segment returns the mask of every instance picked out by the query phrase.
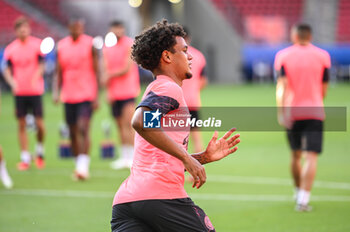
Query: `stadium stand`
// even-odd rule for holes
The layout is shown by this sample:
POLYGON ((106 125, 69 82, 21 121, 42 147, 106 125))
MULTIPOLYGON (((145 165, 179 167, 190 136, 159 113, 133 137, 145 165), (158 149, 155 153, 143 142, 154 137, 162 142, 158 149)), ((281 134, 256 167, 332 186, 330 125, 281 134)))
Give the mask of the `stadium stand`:
POLYGON ((13 26, 13 24, 16 19, 17 18, 22 15, 27 17, 30 21, 30 22, 32 29, 32 34, 41 38, 42 38, 50 34, 49 30, 46 25, 43 24, 36 21, 29 16, 18 10, 4 1, 0 0, 0 35, 1 33, 0 41, 0 45, 5 45, 15 38, 13 26))
POLYGON ((51 1, 43 0, 28 0, 26 1, 30 3, 35 7, 36 7, 47 14, 54 18, 63 24, 65 24, 68 22, 68 18, 61 9, 61 5, 59 4, 63 1, 59 0, 49 0, 51 1))
POLYGON ((340 42, 350 42, 350 1, 348 0, 339 0, 338 15, 337 35, 337 41, 340 42))
POLYGON ((278 0, 211 0, 238 32, 243 36, 246 41, 253 42, 267 42, 274 43, 283 42, 287 39, 286 34, 294 23, 295 23, 301 20, 304 0, 294 0, 292 1, 278 0))

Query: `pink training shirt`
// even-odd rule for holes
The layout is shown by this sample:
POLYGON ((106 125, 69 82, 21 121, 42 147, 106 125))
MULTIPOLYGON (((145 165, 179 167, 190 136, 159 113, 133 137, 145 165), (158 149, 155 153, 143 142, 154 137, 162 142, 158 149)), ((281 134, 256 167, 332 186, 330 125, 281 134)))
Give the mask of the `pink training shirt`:
MULTIPOLYGON (((135 146, 133 163, 130 175, 121 185, 114 198, 113 205, 118 204, 142 200, 159 199, 168 199, 187 198, 188 196, 184 188, 184 165, 180 160, 153 146, 138 134, 136 132, 135 137, 135 146)), ((160 112, 175 114, 179 112, 182 113, 184 108, 188 111, 183 95, 181 87, 176 84, 170 77, 164 76, 157 76, 157 78, 149 85, 144 94, 141 102, 138 107, 145 106, 155 111, 160 108, 160 112)), ((187 150, 189 131, 189 126, 187 129, 171 131, 164 130, 167 135, 177 143, 187 150)))
POLYGON ((299 45, 293 45, 282 50, 277 53, 275 59, 275 69, 280 72, 283 66, 287 79, 286 100, 283 106, 291 107, 292 111, 291 120, 301 120, 312 119, 323 120, 325 117, 323 107, 323 98, 322 93, 323 77, 325 69, 331 67, 331 61, 328 52, 313 45, 311 44, 305 46, 299 45))
POLYGON ((201 106, 200 91, 200 82, 202 77, 203 79, 203 72, 205 68, 206 64, 206 61, 204 55, 198 50, 191 46, 188 46, 188 52, 193 56, 191 69, 193 76, 192 74, 192 78, 184 80, 182 86, 183 91, 185 100, 190 110, 199 110, 197 109, 201 106))
POLYGON ((97 82, 95 72, 93 66, 92 43, 92 37, 84 34, 79 36, 75 42, 71 36, 66 37, 60 41, 59 41, 57 50, 59 63, 62 71, 62 78, 61 101, 65 103, 70 103, 74 104, 86 101, 94 101, 97 95, 97 82))
MULTIPOLYGON (((117 77, 113 77, 108 83, 108 88, 107 86, 108 93, 108 97, 110 101, 123 100, 131 98, 135 98, 139 95, 140 91, 140 85, 138 68, 136 63, 132 61, 131 67, 127 73, 122 76, 117 77)), ((125 66, 129 61, 131 48, 133 44, 133 40, 126 36, 124 36, 119 39, 117 44, 112 47, 104 47, 103 52, 108 72, 111 73, 116 71, 125 66)))
POLYGON ((14 81, 16 85, 16 90, 14 94, 17 96, 31 96, 42 95, 44 92, 44 81, 42 76, 36 77, 35 76, 39 68, 40 61, 42 57, 42 53, 40 52, 40 48, 41 40, 33 36, 29 36, 24 42, 18 39, 15 40, 6 47, 4 53, 4 58, 7 63, 11 65, 12 68, 14 81))

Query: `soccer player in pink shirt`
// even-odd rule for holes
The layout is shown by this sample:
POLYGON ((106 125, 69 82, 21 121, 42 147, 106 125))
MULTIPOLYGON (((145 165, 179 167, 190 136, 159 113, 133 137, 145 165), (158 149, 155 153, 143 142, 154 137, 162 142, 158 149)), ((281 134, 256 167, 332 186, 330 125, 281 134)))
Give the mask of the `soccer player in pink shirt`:
POLYGON ((108 95, 108 99, 111 105, 112 113, 118 127, 121 143, 121 157, 117 160, 112 162, 110 166, 114 169, 130 168, 132 163, 133 157, 134 133, 131 124, 131 120, 135 107, 135 98, 139 95, 140 91, 139 74, 137 65, 131 58, 131 49, 133 42, 133 40, 125 35, 125 28, 122 22, 118 21, 113 21, 110 25, 110 32, 116 36, 117 40, 117 44, 109 47, 105 46, 103 49, 103 54, 105 67, 104 69, 103 82, 107 87, 108 95))
POLYGON ((329 70, 331 63, 329 54, 325 51, 311 44, 312 33, 310 25, 305 24, 300 24, 292 28, 291 37, 293 45, 278 52, 275 59, 275 68, 278 74, 276 94, 279 111, 278 118, 281 125, 287 128, 288 139, 292 153, 291 170, 296 190, 296 211, 310 211, 309 200, 313 182, 316 174, 317 159, 322 150, 323 128, 323 121, 325 117, 323 106, 323 100, 326 94, 329 78, 329 70), (301 161, 303 153, 305 156, 305 162, 303 167, 301 161))
POLYGON ((41 40, 30 35, 31 31, 28 20, 24 17, 20 17, 15 22, 15 30, 17 38, 5 48, 4 54, 3 67, 4 65, 3 73, 6 81, 10 86, 15 97, 15 101, 16 115, 18 123, 18 128, 19 142, 21 150, 21 162, 16 166, 20 170, 26 170, 30 168, 31 156, 28 146, 28 139, 26 131, 26 122, 25 117, 28 113, 32 113, 34 116, 37 130, 36 157, 35 161, 37 168, 41 169, 45 167, 44 156, 44 148, 43 146, 45 131, 43 119, 43 110, 41 97, 44 92, 44 84, 43 75, 44 69, 43 56, 40 49, 41 40))
POLYGON ((130 175, 121 185, 114 198, 111 225, 112 232, 123 232, 150 231, 154 232, 167 231, 216 231, 203 210, 193 203, 184 189, 184 170, 191 174, 194 180, 193 187, 200 188, 206 181, 206 174, 203 164, 213 162, 221 159, 236 151, 239 141, 239 134, 230 137, 235 129, 228 131, 222 138, 218 139, 218 133, 215 132, 205 151, 191 155, 187 151, 189 128, 174 130, 166 130, 162 128, 145 128, 143 122, 144 112, 152 112, 154 121, 161 116, 181 114, 188 111, 181 87, 183 80, 192 77, 191 69, 192 57, 188 51, 188 47, 184 39, 185 33, 179 24, 170 24, 165 20, 147 29, 135 39, 132 51, 132 56, 135 61, 144 68, 150 70, 156 78, 147 88, 133 116, 132 125, 136 131, 134 157, 130 175))
MULTIPOLYGON (((13 183, 12 180, 9 175, 6 167, 6 163, 3 155, 3 151, 1 145, 0 147, 0 179, 5 187, 5 188, 9 189, 13 187, 13 183)), ((1 112, 1 100, 0 102, 0 114, 1 112)), ((0 92, 0 97, 1 95, 1 90, 0 92)))
MULTIPOLYGON (((200 91, 207 85, 206 60, 203 54, 198 50, 190 45, 191 41, 191 37, 187 28, 183 28, 186 34, 185 40, 188 45, 188 52, 193 56, 191 69, 192 77, 183 81, 182 88, 184 96, 186 102, 190 112, 191 118, 199 119, 199 112, 201 105, 200 91)), ((203 144, 200 131, 195 128, 191 128, 190 136, 193 141, 194 152, 199 152, 203 150, 203 144)))
POLYGON ((72 149, 73 154, 76 156, 75 179, 82 180, 89 178, 89 169, 90 159, 89 155, 90 143, 89 129, 90 125, 90 119, 92 115, 93 109, 97 108, 98 104, 98 83, 97 79, 98 75, 98 59, 97 52, 93 46, 92 38, 84 33, 84 22, 80 19, 72 19, 69 24, 70 35, 59 41, 57 49, 57 72, 53 84, 53 99, 56 104, 59 100, 58 90, 61 89, 60 98, 64 104, 65 110, 65 118, 69 127, 72 149))

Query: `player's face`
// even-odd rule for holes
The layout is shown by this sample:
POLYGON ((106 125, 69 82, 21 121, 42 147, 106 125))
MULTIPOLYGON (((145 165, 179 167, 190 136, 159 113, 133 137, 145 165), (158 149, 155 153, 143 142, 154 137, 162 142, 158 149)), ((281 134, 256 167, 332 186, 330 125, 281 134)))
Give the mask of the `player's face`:
POLYGON ((30 27, 28 23, 25 23, 23 24, 19 27, 16 29, 16 34, 18 38, 23 39, 27 38, 30 35, 31 31, 30 27))
POLYGON ((175 70, 177 71, 177 75, 182 79, 190 79, 192 76, 191 66, 192 64, 192 56, 188 51, 188 46, 183 37, 177 36, 176 39, 176 43, 174 47, 175 52, 173 55, 174 59, 175 70))
POLYGON ((114 33, 118 39, 124 36, 125 34, 125 28, 122 26, 114 26, 110 28, 110 31, 114 33))
POLYGON ((82 33, 83 35, 84 30, 84 26, 83 22, 77 21, 78 22, 74 22, 69 25, 69 30, 72 37, 76 38, 79 37, 82 33))

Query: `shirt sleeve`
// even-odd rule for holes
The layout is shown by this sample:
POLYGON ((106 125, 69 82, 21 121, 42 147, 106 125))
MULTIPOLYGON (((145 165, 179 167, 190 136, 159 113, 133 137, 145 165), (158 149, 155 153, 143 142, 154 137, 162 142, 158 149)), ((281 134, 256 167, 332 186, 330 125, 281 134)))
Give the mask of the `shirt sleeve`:
POLYGON ((281 54, 282 53, 278 52, 275 57, 274 66, 275 71, 276 75, 277 78, 284 77, 286 76, 286 72, 285 65, 283 63, 282 56, 281 58, 281 54))
POLYGON ((8 49, 5 49, 3 55, 3 57, 1 61, 1 70, 3 70, 7 68, 7 67, 11 67, 12 65, 11 58, 10 60, 10 55, 8 49))
POLYGON ((324 60, 324 64, 325 68, 329 69, 331 66, 331 60, 330 56, 328 52, 326 52, 324 60))
POLYGON ((329 81, 330 76, 329 71, 329 69, 328 68, 324 68, 322 82, 324 83, 328 83, 329 81))
POLYGON ((174 110, 179 108, 180 104, 180 100, 179 99, 182 93, 178 86, 169 86, 167 89, 163 88, 159 88, 149 91, 148 93, 137 107, 137 108, 142 107, 147 107, 151 109, 152 111, 156 111, 158 109, 164 115, 174 110))

